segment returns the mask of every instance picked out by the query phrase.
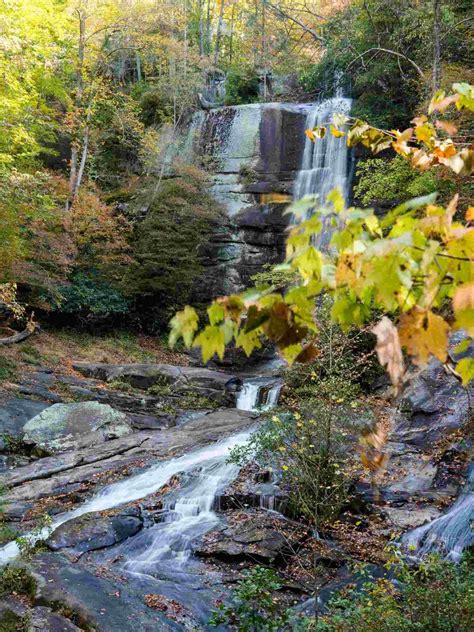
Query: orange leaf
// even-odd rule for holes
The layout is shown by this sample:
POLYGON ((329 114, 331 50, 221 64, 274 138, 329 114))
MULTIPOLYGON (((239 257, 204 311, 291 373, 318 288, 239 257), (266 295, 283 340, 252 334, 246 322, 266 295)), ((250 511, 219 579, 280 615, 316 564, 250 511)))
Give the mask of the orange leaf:
POLYGON ((417 364, 425 364, 431 355, 437 357, 441 362, 445 362, 447 357, 448 336, 450 328, 447 322, 440 316, 435 314, 431 311, 421 309, 416 307, 401 316, 399 328, 400 342, 407 350, 417 364))

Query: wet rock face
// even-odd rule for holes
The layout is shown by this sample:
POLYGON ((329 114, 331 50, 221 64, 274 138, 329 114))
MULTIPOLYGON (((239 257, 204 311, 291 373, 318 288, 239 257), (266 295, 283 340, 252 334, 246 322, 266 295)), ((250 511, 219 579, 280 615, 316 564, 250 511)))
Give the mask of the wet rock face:
POLYGON ((432 360, 426 369, 421 371, 410 384, 403 394, 395 420, 396 425, 394 439, 420 447, 428 446, 462 427, 468 420, 471 413, 469 390, 464 388, 456 377, 447 373, 442 365, 437 360, 432 360))
POLYGON ((211 240, 201 251, 205 272, 195 294, 200 298, 238 291, 249 285, 251 277, 266 263, 275 264, 284 258, 285 230, 290 220, 284 213, 286 208, 285 197, 291 196, 296 175, 301 165, 305 139, 304 131, 308 106, 277 103, 268 103, 217 108, 209 111, 196 113, 184 137, 183 146, 178 150, 181 159, 205 165, 211 174, 211 192, 227 211, 227 217, 216 229, 211 240), (274 203, 276 193, 280 198, 274 203))
POLYGON ((106 405, 94 401, 69 404, 55 404, 34 417, 24 425, 24 443, 35 445, 41 450, 49 454, 96 445, 112 439, 123 437, 133 433, 127 415, 106 405))

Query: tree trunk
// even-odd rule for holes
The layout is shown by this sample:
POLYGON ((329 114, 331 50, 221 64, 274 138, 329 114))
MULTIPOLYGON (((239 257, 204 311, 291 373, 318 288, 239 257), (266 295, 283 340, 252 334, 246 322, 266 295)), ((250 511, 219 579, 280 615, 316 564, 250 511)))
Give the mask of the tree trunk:
POLYGON ((218 65, 220 50, 223 22, 225 4, 225 0, 221 0, 220 7, 216 36, 216 39, 214 55, 214 66, 217 67, 218 65))
MULTIPOLYGON (((78 57, 76 72, 76 84, 75 104, 76 115, 83 105, 84 85, 84 67, 86 39, 86 15, 81 6, 77 11, 79 26, 78 57)), ((65 204, 66 211, 70 211, 77 193, 80 168, 78 164, 79 158, 79 149, 77 143, 73 141, 71 149, 70 171, 69 178, 69 196, 65 204)), ((81 173, 80 179, 83 178, 81 173)))
POLYGON ((433 58, 432 81, 432 87, 433 93, 439 90, 441 78, 441 59, 440 36, 440 24, 441 4, 441 0, 433 0, 433 58))

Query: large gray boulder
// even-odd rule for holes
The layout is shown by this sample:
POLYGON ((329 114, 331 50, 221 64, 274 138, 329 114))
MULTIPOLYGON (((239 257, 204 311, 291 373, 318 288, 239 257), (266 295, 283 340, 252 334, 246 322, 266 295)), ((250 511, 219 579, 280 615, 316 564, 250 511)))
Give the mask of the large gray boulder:
POLYGON ((35 445, 46 453, 53 453, 93 446, 112 439, 116 439, 128 435, 133 431, 127 415, 114 409, 111 406, 92 401, 69 404, 56 404, 48 408, 29 421, 24 426, 24 442, 35 445))

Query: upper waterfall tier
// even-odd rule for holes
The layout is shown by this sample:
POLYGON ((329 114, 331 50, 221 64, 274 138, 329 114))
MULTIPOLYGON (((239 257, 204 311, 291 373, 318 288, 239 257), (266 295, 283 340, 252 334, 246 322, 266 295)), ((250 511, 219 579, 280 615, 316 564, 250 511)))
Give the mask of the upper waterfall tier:
POLYGON ((291 220, 284 212, 295 193, 319 193, 322 199, 333 188, 339 184, 349 198, 349 177, 348 152, 344 139, 327 138, 314 144, 305 136, 305 130, 317 124, 330 121, 334 112, 350 112, 350 99, 336 98, 316 104, 266 103, 222 107, 195 113, 187 126, 171 145, 167 160, 170 176, 178 161, 203 166, 209 174, 210 190, 226 211, 226 218, 202 253, 206 271, 201 282, 196 285, 196 296, 201 300, 242 290, 251 284, 251 277, 261 271, 263 265, 281 262, 285 252, 286 229, 291 220))

